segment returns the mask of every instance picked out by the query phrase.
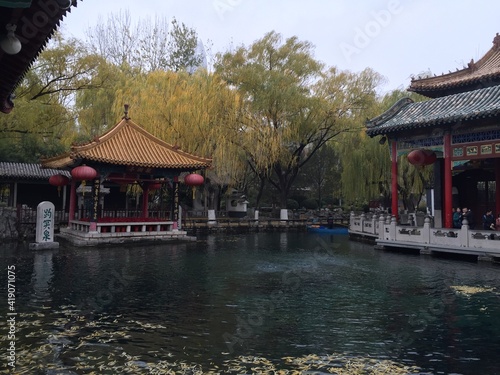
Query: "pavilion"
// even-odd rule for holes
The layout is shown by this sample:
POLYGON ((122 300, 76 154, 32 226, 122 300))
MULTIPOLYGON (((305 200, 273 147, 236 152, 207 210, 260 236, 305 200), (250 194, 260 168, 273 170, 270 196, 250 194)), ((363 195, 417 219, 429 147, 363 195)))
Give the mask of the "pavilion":
POLYGON ((62 228, 60 236, 78 245, 88 245, 117 242, 147 240, 166 240, 186 237, 186 232, 178 229, 179 209, 179 177, 181 173, 203 170, 211 166, 211 160, 190 154, 155 137, 128 118, 128 106, 125 105, 125 114, 119 123, 102 135, 85 144, 72 146, 69 152, 42 160, 42 166, 46 168, 70 170, 72 175, 70 192, 68 228, 62 228), (140 186, 142 190, 142 207, 139 213, 133 210, 104 210, 105 200, 110 200, 116 204, 116 196, 125 196, 124 190, 125 186, 132 183, 140 186), (149 211, 149 191, 161 188, 170 189, 171 209, 168 213, 156 213, 152 218, 149 211), (77 211, 77 195, 79 203, 77 211))
POLYGON ((465 68, 443 75, 413 79, 408 90, 429 97, 428 101, 414 102, 408 98, 401 99, 383 114, 367 122, 366 131, 370 137, 382 136, 383 141, 389 141, 392 162, 391 203, 392 218, 378 218, 374 221, 351 216, 351 232, 372 233, 378 244, 385 246, 412 247, 427 251, 447 251, 500 256, 500 243, 498 234, 482 230, 481 221, 482 215, 489 209, 494 210, 496 217, 500 212, 500 37, 497 32, 490 50, 477 62, 471 60, 465 68), (409 161, 416 165, 434 165, 432 218, 426 219, 423 229, 405 225, 399 220, 398 199, 398 156, 407 155, 409 161), (452 214, 454 206, 471 208, 477 225, 472 229, 465 220, 461 229, 453 229, 452 214), (367 228, 361 221, 371 221, 367 228))

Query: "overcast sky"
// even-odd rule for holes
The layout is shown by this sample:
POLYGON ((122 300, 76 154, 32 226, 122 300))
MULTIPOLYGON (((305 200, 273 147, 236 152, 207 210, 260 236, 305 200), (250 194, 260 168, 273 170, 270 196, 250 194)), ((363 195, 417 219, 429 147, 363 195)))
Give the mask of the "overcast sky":
POLYGON ((155 16, 177 19, 197 31, 199 37, 205 45, 212 45, 213 53, 227 50, 232 46, 249 45, 274 29, 285 37, 297 36, 301 40, 306 40, 314 44, 315 57, 327 65, 358 72, 369 67, 386 77, 387 83, 379 89, 383 91, 406 87, 410 84, 411 76, 429 70, 433 73, 439 74, 465 66, 472 58, 476 61, 490 49, 495 34, 500 31, 500 1, 487 0, 229 0, 82 0, 63 21, 61 31, 77 37, 84 38, 84 30, 94 27, 100 17, 105 22, 109 14, 118 14, 121 9, 129 11, 133 22, 147 18, 154 20, 155 16))

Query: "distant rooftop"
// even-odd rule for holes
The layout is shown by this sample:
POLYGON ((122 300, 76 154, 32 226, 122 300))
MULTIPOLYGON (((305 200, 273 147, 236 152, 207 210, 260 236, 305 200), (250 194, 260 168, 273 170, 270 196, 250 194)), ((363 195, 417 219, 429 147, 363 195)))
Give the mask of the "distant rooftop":
POLYGON ((493 46, 481 59, 476 62, 472 59, 466 68, 437 76, 413 79, 408 90, 415 92, 428 97, 434 98, 482 88, 494 86, 500 84, 500 36, 498 32, 493 40, 493 46))
POLYGON ((71 178, 71 174, 67 171, 63 171, 55 169, 50 169, 42 168, 41 164, 29 163, 1 162, 0 163, 0 180, 9 180, 16 179, 20 180, 24 179, 37 180, 47 180, 53 175, 57 174, 61 174, 71 178))

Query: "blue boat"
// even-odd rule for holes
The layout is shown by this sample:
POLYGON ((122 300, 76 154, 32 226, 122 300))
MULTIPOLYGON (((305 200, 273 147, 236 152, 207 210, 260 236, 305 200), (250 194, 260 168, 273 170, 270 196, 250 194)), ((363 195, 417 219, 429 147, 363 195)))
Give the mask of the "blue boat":
POLYGON ((345 227, 338 226, 331 228, 325 226, 315 225, 308 225, 307 227, 307 231, 310 232, 314 233, 335 234, 348 234, 348 229, 349 228, 345 227))

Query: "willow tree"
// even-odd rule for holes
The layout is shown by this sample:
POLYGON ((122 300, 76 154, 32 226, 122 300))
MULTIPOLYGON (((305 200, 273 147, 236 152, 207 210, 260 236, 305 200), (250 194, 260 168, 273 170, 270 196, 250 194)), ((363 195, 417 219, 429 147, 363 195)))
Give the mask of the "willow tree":
MULTIPOLYGON (((366 135, 364 122, 360 122, 356 132, 345 134, 340 138, 339 149, 341 151, 342 173, 341 179, 342 183, 342 195, 348 203, 356 206, 365 205, 371 200, 381 200, 386 204, 390 203, 391 189, 391 163, 389 142, 380 142, 380 138, 371 138, 366 135)), ((432 168, 417 168, 408 163, 405 156, 399 156, 398 161, 398 190, 401 195, 404 206, 412 208, 414 197, 422 194, 425 186, 430 180, 432 168)), ((419 95, 399 90, 395 90, 373 101, 371 106, 365 108, 364 117, 370 119, 379 115, 391 107, 395 102, 404 97, 410 97, 415 101, 421 101, 426 99, 419 95)))
POLYGON ((201 69, 192 75, 186 72, 158 71, 140 75, 135 77, 117 92, 114 110, 114 115, 118 117, 123 113, 123 104, 127 102, 130 106, 130 116, 152 134, 185 151, 206 157, 213 158, 215 172, 228 183, 236 181, 242 170, 241 157, 241 150, 234 146, 233 140, 237 137, 240 112, 240 100, 236 92, 228 88, 224 81, 217 74, 210 74, 201 69))
POLYGON ((380 145, 378 139, 373 139, 367 136, 364 129, 360 129, 358 132, 350 134, 342 139, 340 143, 342 171, 341 177, 342 187, 342 195, 345 203, 352 205, 359 206, 367 204, 371 200, 377 200, 382 198, 382 201, 387 202, 390 196, 391 176, 391 163, 389 149, 387 144, 380 145))
POLYGON ((360 108, 364 107, 367 97, 374 95, 373 90, 379 78, 377 74, 367 70, 360 75, 331 68, 325 70, 323 64, 313 58, 313 47, 311 43, 300 41, 295 37, 285 39, 273 30, 247 48, 243 46, 234 51, 220 55, 215 66, 216 71, 233 87, 239 92, 244 102, 245 109, 241 125, 242 133, 238 145, 245 151, 247 161, 261 180, 273 185, 279 193, 281 209, 285 208, 290 190, 301 169, 322 146, 341 133, 349 129, 360 108))
POLYGON ((121 67, 110 63, 101 56, 95 56, 99 63, 94 73, 91 78, 92 90, 82 90, 76 93, 75 107, 78 115, 78 140, 83 141, 88 140, 103 133, 115 124, 116 118, 111 111, 114 104, 117 91, 122 87, 127 86, 130 78, 139 73, 125 63, 121 67))

